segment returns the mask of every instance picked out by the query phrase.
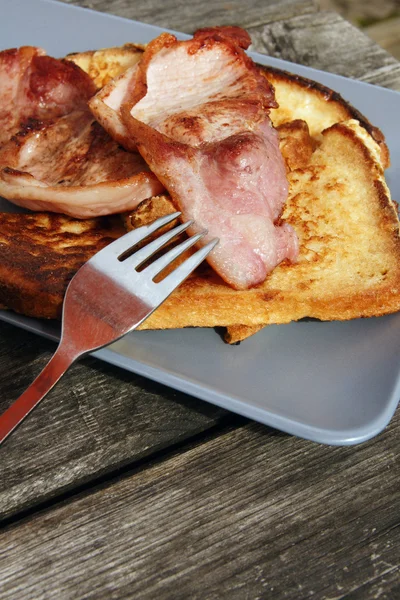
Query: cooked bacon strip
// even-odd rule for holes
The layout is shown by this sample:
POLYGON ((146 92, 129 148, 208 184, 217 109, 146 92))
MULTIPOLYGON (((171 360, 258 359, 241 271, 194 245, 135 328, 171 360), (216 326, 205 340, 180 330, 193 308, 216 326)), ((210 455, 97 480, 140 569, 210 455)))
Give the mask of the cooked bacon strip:
POLYGON ((107 97, 116 100, 113 108, 129 132, 129 136, 153 171, 168 190, 185 217, 194 218, 197 230, 206 226, 210 235, 220 237, 220 242, 209 258, 210 265, 232 286, 240 290, 261 283, 272 269, 284 259, 295 260, 298 252, 298 242, 294 230, 287 224, 276 225, 287 197, 288 187, 283 159, 279 150, 278 137, 269 120, 268 109, 276 105, 272 88, 243 50, 251 40, 243 30, 230 27, 201 30, 189 41, 179 42, 172 35, 164 34, 150 43, 132 79, 124 81, 124 92, 109 88, 107 97), (118 107, 118 100, 126 103, 118 107))
POLYGON ((22 47, 18 49, 11 49, 0 52, 0 147, 9 141, 11 137, 21 129, 27 120, 32 118, 40 120, 51 119, 67 114, 72 111, 86 107, 88 100, 96 91, 96 87, 88 75, 73 63, 69 61, 56 59, 45 55, 44 49, 32 47, 22 47))
POLYGON ((17 204, 32 210, 43 210, 62 213, 79 218, 105 215, 129 210, 135 207, 144 199, 160 193, 163 187, 138 153, 125 152, 99 125, 88 110, 80 110, 50 122, 31 122, 0 151, 0 195, 17 204))
POLYGON ((46 56, 43 50, 31 46, 0 52, 0 152, 0 195, 17 204, 33 210, 45 210, 64 213, 79 218, 109 214, 131 209, 144 199, 162 191, 163 187, 138 153, 127 153, 96 123, 87 108, 87 103, 96 91, 96 87, 88 75, 73 63, 46 56))

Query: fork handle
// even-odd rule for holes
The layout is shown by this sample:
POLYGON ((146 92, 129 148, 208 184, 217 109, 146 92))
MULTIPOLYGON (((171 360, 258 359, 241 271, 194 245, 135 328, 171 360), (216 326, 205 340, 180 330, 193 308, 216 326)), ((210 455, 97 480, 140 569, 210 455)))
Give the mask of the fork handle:
POLYGON ((48 363, 28 388, 22 394, 0 417, 0 445, 8 436, 25 418, 55 385, 77 357, 75 353, 70 354, 60 345, 48 363))

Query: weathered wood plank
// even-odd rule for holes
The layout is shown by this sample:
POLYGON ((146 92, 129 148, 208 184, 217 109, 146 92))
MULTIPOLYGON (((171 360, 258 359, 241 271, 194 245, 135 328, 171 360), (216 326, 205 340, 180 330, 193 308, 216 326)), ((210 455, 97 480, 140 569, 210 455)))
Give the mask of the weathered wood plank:
POLYGON ((255 28, 250 28, 253 50, 286 60, 394 89, 400 90, 400 63, 363 33, 334 12, 320 12, 315 14, 298 16, 282 21, 277 21, 255 28))
POLYGON ((69 3, 120 16, 180 31, 191 33, 198 28, 213 25, 240 25, 244 27, 256 26, 276 20, 289 18, 293 16, 316 11, 316 3, 312 0, 253 0, 249 2, 216 0, 211 3, 200 0, 143 0, 111 0, 62 0, 69 3))
POLYGON ((397 60, 367 36, 336 13, 324 11, 316 13, 316 3, 312 0, 287 0, 282 2, 259 0, 250 3, 217 1, 211 4, 196 0, 189 2, 182 0, 168 0, 160 6, 158 0, 146 1, 140 0, 133 3, 128 0, 116 0, 109 2, 102 0, 63 0, 66 2, 181 31, 192 32, 199 27, 224 24, 238 24, 250 30, 253 41, 253 49, 283 59, 373 83, 394 89, 399 89, 400 64, 397 60), (158 7, 154 11, 154 2, 158 7))
POLYGON ((117 598, 231 599, 256 598, 292 599, 373 598, 379 589, 381 598, 394 599, 399 586, 400 544, 399 485, 400 413, 386 431, 374 440, 357 447, 337 448, 323 446, 277 434, 273 435, 264 428, 253 424, 228 433, 109 486, 33 518, 3 532, 0 559, 4 600, 52 597, 117 598))
POLYGON ((364 29, 365 33, 374 40, 381 46, 384 48, 398 60, 400 59, 400 16, 390 18, 376 23, 369 26, 364 29))
MULTIPOLYGON (((56 493, 62 493, 122 467, 150 456, 161 449, 181 442, 222 422, 226 411, 92 358, 88 358, 74 365, 55 388, 1 448, 0 475, 0 519, 49 499, 56 493)), ((50 357, 55 348, 55 344, 7 324, 0 322, 0 413, 28 386, 50 357)))

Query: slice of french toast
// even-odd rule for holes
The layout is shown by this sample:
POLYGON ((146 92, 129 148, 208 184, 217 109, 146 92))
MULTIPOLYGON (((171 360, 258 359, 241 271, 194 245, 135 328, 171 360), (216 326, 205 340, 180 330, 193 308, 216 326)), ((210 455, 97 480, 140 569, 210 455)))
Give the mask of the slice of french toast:
POLYGON ((97 218, 81 220, 54 213, 0 213, 0 304, 24 315, 45 318, 60 318, 63 299, 68 283, 77 270, 95 253, 122 234, 124 230, 120 218, 97 218))

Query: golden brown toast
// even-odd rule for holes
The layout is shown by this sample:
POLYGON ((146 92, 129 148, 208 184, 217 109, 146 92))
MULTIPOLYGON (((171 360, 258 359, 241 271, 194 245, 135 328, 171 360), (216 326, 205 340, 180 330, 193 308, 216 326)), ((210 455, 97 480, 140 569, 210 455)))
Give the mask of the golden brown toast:
POLYGON ((315 81, 273 67, 259 66, 270 83, 274 86, 276 99, 279 107, 271 112, 271 119, 275 127, 292 120, 297 119, 304 120, 308 125, 311 136, 315 136, 325 129, 338 122, 353 119, 358 120, 360 124, 374 139, 379 145, 381 152, 381 160, 384 170, 390 166, 389 152, 382 133, 379 129, 371 124, 366 117, 334 91, 315 81))
POLYGON ((91 77, 98 88, 103 87, 111 79, 117 76, 140 60, 144 47, 140 44, 127 43, 123 46, 69 54, 65 57, 76 64, 91 77))
POLYGON ((26 315, 45 318, 60 318, 63 298, 69 281, 82 264, 88 260, 92 255, 123 233, 124 229, 119 218, 97 218, 82 221, 53 213, 38 213, 26 214, 0 213, 0 304, 26 315))

